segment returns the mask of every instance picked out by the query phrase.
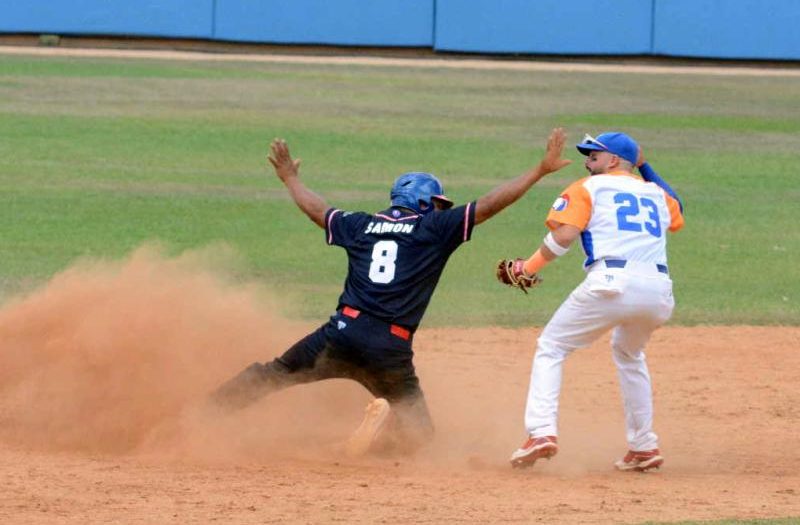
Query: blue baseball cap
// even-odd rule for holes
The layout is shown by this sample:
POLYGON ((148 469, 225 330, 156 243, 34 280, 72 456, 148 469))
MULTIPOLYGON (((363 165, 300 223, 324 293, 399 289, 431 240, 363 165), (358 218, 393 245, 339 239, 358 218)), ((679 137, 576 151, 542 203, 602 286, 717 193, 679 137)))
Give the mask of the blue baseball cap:
POLYGON ((600 135, 595 138, 590 135, 586 134, 582 142, 575 146, 581 154, 588 156, 591 151, 605 151, 618 156, 630 162, 635 165, 638 158, 639 146, 630 136, 620 132, 607 132, 600 135))

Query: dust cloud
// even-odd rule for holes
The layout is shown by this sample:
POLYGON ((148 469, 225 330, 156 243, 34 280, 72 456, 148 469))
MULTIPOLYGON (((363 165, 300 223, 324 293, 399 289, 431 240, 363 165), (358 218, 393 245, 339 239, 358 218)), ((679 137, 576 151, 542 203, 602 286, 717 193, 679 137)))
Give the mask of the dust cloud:
POLYGON ((84 260, 58 274, 36 292, 7 301, 0 310, 0 439, 8 444, 50 451, 75 451, 106 454, 169 453, 213 461, 242 455, 266 457, 306 446, 310 440, 346 435, 347 428, 358 424, 368 394, 359 385, 335 381, 289 389, 236 414, 213 413, 204 407, 209 392, 250 363, 274 358, 313 327, 290 322, 280 316, 268 291, 256 284, 236 282, 228 268, 236 262, 236 255, 226 246, 214 246, 170 258, 156 245, 142 246, 122 261, 84 260))
MULTIPOLYGON (((222 244, 169 257, 158 245, 145 245, 121 260, 82 260, 58 274, 39 289, 7 301, 0 310, 0 445, 50 452, 135 456, 217 463, 287 460, 341 460, 341 445, 358 425, 371 395, 355 381, 331 380, 288 388, 237 412, 223 413, 206 403, 215 388, 253 362, 271 360, 319 325, 289 321, 280 314, 281 299, 258 283, 236 279, 237 255, 222 244)), ((434 441, 412 460, 424 464, 464 465, 465 460, 475 469, 506 467, 506 455, 517 445, 527 372, 521 371, 514 382, 500 386, 486 373, 498 360, 496 352, 479 350, 471 336, 445 328, 419 332, 415 345, 417 366, 437 430, 434 441), (482 364, 464 369, 463 358, 477 353, 482 364)), ((394 460, 378 456, 361 460, 394 460)))

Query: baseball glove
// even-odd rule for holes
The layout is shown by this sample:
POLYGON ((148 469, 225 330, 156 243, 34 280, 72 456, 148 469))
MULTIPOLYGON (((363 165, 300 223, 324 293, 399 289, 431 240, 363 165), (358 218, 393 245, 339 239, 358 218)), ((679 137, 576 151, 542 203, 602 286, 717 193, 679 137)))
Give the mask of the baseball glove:
POLYGON ((518 258, 513 260, 503 259, 498 262, 496 269, 496 277, 502 283, 512 287, 518 288, 527 294, 529 289, 543 281, 537 274, 527 275, 523 267, 526 260, 518 258))

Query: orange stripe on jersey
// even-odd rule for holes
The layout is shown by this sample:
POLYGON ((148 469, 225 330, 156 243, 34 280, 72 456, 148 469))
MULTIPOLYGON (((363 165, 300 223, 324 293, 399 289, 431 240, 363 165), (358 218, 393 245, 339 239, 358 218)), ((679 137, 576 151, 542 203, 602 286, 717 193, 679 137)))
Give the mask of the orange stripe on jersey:
POLYGON ((559 224, 569 224, 578 227, 582 232, 586 227, 591 217, 592 209, 592 202, 589 193, 582 184, 589 178, 585 177, 567 187, 561 195, 557 198, 548 214, 545 224, 549 229, 554 230, 559 224))
POLYGON ((681 229, 684 224, 684 218, 681 212, 678 201, 665 192, 666 201, 671 220, 670 223, 669 231, 675 232, 681 229))

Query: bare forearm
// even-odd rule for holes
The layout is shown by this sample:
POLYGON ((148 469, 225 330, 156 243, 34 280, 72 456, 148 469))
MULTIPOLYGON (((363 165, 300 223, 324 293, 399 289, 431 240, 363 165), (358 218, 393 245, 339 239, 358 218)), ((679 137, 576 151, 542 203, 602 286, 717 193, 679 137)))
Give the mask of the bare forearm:
POLYGON ((560 169, 570 164, 570 160, 561 158, 566 138, 563 128, 554 128, 549 136, 544 157, 537 166, 514 179, 499 186, 476 201, 475 220, 477 225, 493 216, 517 200, 529 190, 531 186, 544 176, 560 169))
POLYGON ((324 223, 325 213, 329 207, 323 198, 318 195, 305 186, 298 178, 292 178, 284 182, 292 198, 298 207, 315 223, 324 229, 324 223))
POLYGON ((476 206, 475 221, 477 225, 490 218, 508 206, 516 201, 522 196, 540 179, 546 174, 540 165, 515 178, 497 187, 484 196, 478 199, 476 206))

